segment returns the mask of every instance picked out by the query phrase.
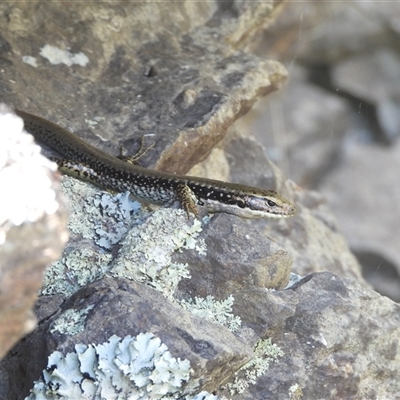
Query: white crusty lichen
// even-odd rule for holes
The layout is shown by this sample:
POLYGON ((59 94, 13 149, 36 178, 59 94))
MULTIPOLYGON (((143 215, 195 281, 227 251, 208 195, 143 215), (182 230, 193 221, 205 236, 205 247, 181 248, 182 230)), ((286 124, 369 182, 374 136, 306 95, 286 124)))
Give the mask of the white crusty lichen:
POLYGON ((141 225, 130 230, 123 241, 118 256, 109 272, 113 276, 123 277, 147 284, 162 292, 166 296, 171 298, 181 278, 190 278, 187 265, 172 263, 171 257, 174 252, 187 248, 194 249, 201 254, 206 254, 205 241, 196 239, 201 229, 201 222, 196 219, 189 224, 186 213, 181 210, 160 208, 156 211, 141 225))
POLYGON ((88 312, 95 306, 91 305, 81 310, 69 309, 64 312, 51 324, 50 331, 51 333, 58 332, 62 334, 75 335, 83 331, 84 329, 86 317, 88 312))
POLYGON ((40 49, 40 56, 48 60, 50 63, 55 65, 60 64, 64 64, 68 66, 75 64, 85 67, 89 62, 89 58, 85 54, 81 52, 77 53, 72 53, 67 49, 62 49, 52 45, 46 44, 40 49))
POLYGON ((84 286, 103 276, 107 269, 112 258, 111 254, 99 252, 89 248, 82 247, 68 252, 68 250, 64 251, 63 258, 53 263, 45 270, 41 292, 42 295, 49 295, 60 294, 71 295, 84 286))
POLYGON ((59 205, 56 199, 56 195, 48 169, 55 171, 57 166, 40 154, 40 147, 34 144, 33 137, 24 131, 22 119, 16 116, 10 108, 0 102, 0 185, 2 192, 0 199, 0 244, 4 243, 8 230, 13 226, 18 226, 24 223, 34 222, 46 215, 54 214, 58 209, 59 205))
POLYGON ((187 301, 183 300, 179 303, 182 307, 188 310, 193 314, 199 317, 204 318, 210 321, 224 326, 233 332, 238 330, 241 325, 241 318, 232 314, 232 306, 234 302, 234 298, 231 294, 226 300, 218 301, 212 296, 208 296, 205 298, 196 297, 187 301))
POLYGON ((239 376, 235 378, 234 382, 226 385, 226 388, 230 391, 231 395, 243 393, 249 386, 255 384, 258 377, 262 376, 268 369, 271 362, 277 361, 278 358, 284 355, 283 351, 275 344, 273 344, 270 338, 263 340, 259 340, 253 348, 254 357, 250 361, 240 368, 238 372, 239 376))
POLYGON ((97 345, 89 345, 77 344, 74 352, 63 355, 57 351, 50 355, 47 368, 42 372, 42 378, 35 383, 30 395, 25 399, 32 400, 72 399, 76 400, 91 399, 105 399, 109 400, 132 399, 153 399, 176 399, 175 394, 181 391, 182 383, 189 379, 191 362, 174 358, 160 339, 149 333, 142 333, 135 337, 127 336, 122 339, 114 335, 105 343, 97 345))

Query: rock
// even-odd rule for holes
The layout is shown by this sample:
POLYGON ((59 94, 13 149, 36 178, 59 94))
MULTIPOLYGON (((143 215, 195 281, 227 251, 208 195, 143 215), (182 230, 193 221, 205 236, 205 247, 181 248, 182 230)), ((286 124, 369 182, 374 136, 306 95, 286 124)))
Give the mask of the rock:
POLYGON ((336 29, 338 22, 332 23, 333 27, 330 26, 330 21, 339 13, 351 9, 342 3, 334 2, 284 2, 282 12, 278 14, 273 25, 266 28, 258 38, 251 43, 250 48, 252 52, 278 60, 288 66, 291 75, 291 69, 298 64, 308 63, 309 60, 317 62, 326 60, 326 55, 330 55, 330 47, 325 44, 327 40, 341 32, 336 29), (323 28, 326 26, 331 29, 331 36, 326 35, 323 28), (325 41, 321 43, 317 39, 324 34, 325 41), (315 45, 316 49, 311 46, 315 45))
MULTIPOLYGON (((390 144, 398 135, 400 122, 398 118, 399 101, 398 76, 398 61, 396 42, 396 36, 399 29, 395 11, 400 11, 398 4, 377 4, 373 2, 350 2, 345 5, 338 3, 327 4, 290 5, 279 24, 281 28, 286 28, 286 43, 280 36, 271 55, 270 46, 262 52, 258 49, 256 54, 268 54, 291 64, 294 60, 308 70, 308 79, 334 94, 346 98, 354 108, 354 120, 350 129, 361 131, 361 135, 367 135, 374 140, 384 144, 390 144), (296 28, 300 35, 292 34, 296 28), (287 50, 282 54, 282 49, 287 50)), ((267 39, 267 44, 271 42, 270 34, 267 39)))
MULTIPOLYGON (((242 340, 248 339, 251 315, 245 318, 245 324, 238 333, 243 339, 236 338, 224 328, 211 324, 168 302, 161 294, 141 284, 108 278, 90 285, 76 293, 54 316, 42 322, 38 330, 15 348, 12 356, 8 358, 7 370, 11 377, 16 375, 13 371, 24 365, 33 379, 46 364, 41 355, 51 353, 56 347, 64 354, 70 353, 77 343, 105 343, 116 329, 123 335, 147 331, 150 327, 178 360, 189 360, 194 370, 190 375, 189 383, 184 383, 182 390, 191 400, 189 388, 216 390, 221 382, 226 384, 216 392, 219 398, 236 393, 235 398, 242 399, 288 398, 290 392, 302 393, 305 398, 322 398, 337 399, 350 395, 353 399, 395 397, 399 390, 396 375, 400 359, 396 345, 400 327, 398 323, 400 306, 349 279, 342 279, 331 273, 312 274, 291 288, 283 291, 259 291, 239 296, 239 302, 246 303, 253 314, 264 315, 264 322, 268 328, 268 335, 276 345, 258 344, 258 350, 264 345, 265 355, 258 354, 250 365, 243 365, 250 353, 242 340), (80 314, 73 325, 68 324, 65 318, 68 310, 80 314), (264 374, 252 382, 252 375, 267 365, 264 374), (204 367, 208 370, 206 382, 198 377, 204 377, 204 367), (248 373, 238 370, 242 365, 248 373), (117 310, 111 318, 110 310, 117 310), (68 335, 71 327, 75 333, 68 335), (217 376, 209 371, 219 371, 217 376), (23 349, 30 348, 30 353, 23 349), (230 383, 225 381, 230 376, 230 383)), ((26 392, 27 386, 12 384, 12 378, 10 384, 14 394, 9 399, 19 398, 15 391, 26 392)), ((256 325, 258 329, 261 325, 259 320, 256 325)))
POLYGON ((362 259, 366 269, 373 278, 373 282, 377 283, 377 279, 380 275, 388 285, 379 284, 383 294, 387 295, 396 300, 400 300, 399 294, 400 258, 397 235, 400 212, 398 205, 400 200, 400 194, 397 188, 400 148, 399 144, 389 149, 365 144, 353 143, 348 148, 342 164, 331 174, 330 179, 322 184, 322 189, 327 195, 332 206, 336 211, 338 221, 348 239, 350 246, 362 259), (389 274, 388 279, 384 278, 385 274, 389 274), (386 168, 389 164, 391 168, 386 168))
POLYGON ((58 258, 68 237, 66 229, 66 213, 58 186, 58 179, 50 162, 40 155, 38 146, 33 143, 32 137, 22 130, 22 120, 15 116, 10 109, 0 103, 0 185, 2 192, 0 199, 0 356, 1 359, 14 344, 35 327, 36 319, 32 312, 32 308, 42 281, 44 268, 51 262, 58 258))
POLYGON ((287 399, 292 391, 302 392, 302 398, 311 399, 337 399, 350 398, 355 399, 396 398, 399 393, 398 369, 400 358, 397 346, 400 327, 398 321, 399 305, 349 279, 344 279, 327 272, 312 275, 292 289, 275 292, 271 300, 275 299, 275 303, 286 303, 289 296, 296 304, 294 314, 286 318, 285 323, 270 334, 285 354, 279 361, 271 365, 269 370, 245 393, 236 397, 238 399, 287 399))
MULTIPOLYGON (((136 337, 141 333, 152 332, 155 337, 159 338, 176 360, 188 360, 190 364, 190 385, 183 383, 180 389, 184 393, 200 392, 204 390, 212 390, 224 383, 251 357, 251 348, 225 328, 195 316, 166 300, 164 296, 148 286, 118 278, 105 278, 82 289, 73 296, 51 317, 41 321, 40 326, 17 346, 3 367, 9 375, 7 386, 8 399, 20 399, 27 395, 32 386, 31 382, 38 379, 47 362, 45 358, 56 350, 65 354, 73 352, 76 344, 104 344, 117 332, 119 337, 123 338, 129 335, 136 337), (25 371, 26 376, 23 382, 18 382, 21 368, 25 371)), ((134 382, 130 382, 130 395, 136 394, 134 382)), ((41 298, 40 303, 51 301, 51 299, 41 298)), ((149 362, 151 353, 149 348, 146 362, 149 362)), ((139 373, 139 360, 136 364, 136 373, 139 373)), ((162 373, 162 363, 156 369, 162 373)), ((82 384, 82 392, 86 388, 82 384)))
POLYGON ((377 104, 383 100, 388 99, 394 95, 399 94, 399 89, 397 83, 400 78, 399 68, 400 62, 400 57, 395 54, 390 48, 380 48, 366 54, 359 54, 348 58, 336 64, 332 71, 333 83, 341 89, 351 93, 355 96, 374 104, 377 104), (379 75, 379 79, 375 78, 379 75))
POLYGON ((357 98, 372 104, 376 109, 378 123, 383 130, 389 142, 399 135, 400 129, 400 120, 398 111, 400 107, 400 86, 397 84, 400 78, 399 67, 400 69, 400 58, 394 51, 389 48, 379 48, 366 54, 361 54, 350 57, 338 63, 332 70, 332 80, 334 85, 357 98))
MULTIPOLYGON (((30 377, 26 382, 39 377, 41 368, 46 368, 46 356, 56 350, 64 354, 73 353, 77 344, 105 344, 117 329, 121 338, 131 335, 139 340, 139 333, 151 330, 177 361, 190 360, 190 378, 184 379, 178 395, 186 399, 203 390, 217 394, 218 398, 259 399, 273 398, 286 399, 291 392, 303 393, 304 398, 340 399, 350 395, 354 398, 395 398, 399 390, 397 375, 400 359, 396 345, 400 327, 396 318, 400 306, 351 280, 327 272, 311 275, 285 291, 269 291, 260 289, 236 293, 238 299, 233 311, 240 313, 243 323, 236 337, 225 328, 193 315, 167 300, 162 294, 144 285, 120 279, 105 278, 80 290, 51 317, 42 321, 38 329, 18 345, 2 365, 9 375, 9 399, 21 398, 29 390, 29 385, 14 382, 22 366, 30 377), (265 337, 266 331, 273 342, 260 342, 259 338, 265 337), (264 373, 256 378, 257 370, 264 373), (252 362, 245 364, 252 354, 252 362), (263 319, 254 320, 256 314, 263 319), (253 326, 258 334, 251 333, 253 326), (264 334, 259 330, 264 325, 264 334), (73 318, 75 324, 68 323, 73 318)), ((136 390, 133 384, 130 391, 136 390)))
POLYGON ((45 6, 39 1, 27 4, 3 4, 3 14, 10 17, 2 19, 4 48, 2 69, 5 84, 2 100, 61 124, 109 153, 118 154, 122 145, 127 154, 134 154, 141 136, 156 146, 141 159, 140 164, 182 174, 208 154, 211 149, 225 134, 228 127, 255 102, 257 98, 279 88, 285 79, 286 71, 278 62, 259 58, 240 50, 270 21, 279 2, 243 3, 222 5, 216 1, 202 4, 189 2, 171 3, 167 7, 151 4, 126 3, 121 9, 109 4, 94 5, 73 3, 69 8, 60 8, 57 4, 45 6))
MULTIPOLYGON (((116 154, 122 144, 128 153, 134 153, 136 139, 145 134, 154 135, 155 150, 149 153, 141 160, 142 164, 176 172, 184 172, 209 152, 213 145, 223 137, 228 126, 251 106, 258 97, 278 88, 286 77, 286 71, 279 63, 265 60, 239 50, 269 21, 277 3, 239 4, 226 7, 213 2, 199 6, 186 3, 172 5, 162 11, 169 17, 155 16, 153 6, 128 4, 118 9, 109 6, 91 7, 81 4, 62 9, 56 6, 44 7, 37 3, 2 6, 3 16, 8 15, 0 24, 5 27, 0 42, 3 51, 1 62, 5 85, 2 100, 46 117, 70 129, 99 147, 116 154), (97 137, 90 136, 89 130, 96 128, 97 137)), ((43 293, 54 301, 36 308, 43 321, 51 317, 79 288, 104 275, 107 270, 117 275, 125 268, 128 251, 120 243, 126 232, 147 218, 144 211, 121 196, 116 198, 92 191, 90 187, 64 178, 63 184, 72 199, 70 228, 73 236, 62 259, 46 271, 43 293)), ((173 212, 168 216, 162 209, 148 220, 149 230, 137 230, 132 233, 133 241, 151 230, 153 221, 176 221, 183 226, 183 216, 173 212)), ((51 343, 36 347, 39 355, 30 359, 30 367, 38 373, 46 364, 49 353, 45 347, 51 343)), ((181 266, 168 266, 169 253, 165 252, 161 258, 164 267, 160 273, 178 280, 181 266)), ((185 228, 177 236, 169 235, 179 243, 167 251, 172 252, 189 241, 198 227, 192 232, 185 228)), ((31 374, 25 370, 19 376, 26 391, 31 386, 31 374)), ((10 371, 7 359, 1 366, 2 382, 9 381, 10 371)), ((146 275, 156 278, 160 260, 157 256, 146 275)), ((174 291, 174 285, 157 283, 157 288, 168 295, 174 291)), ((3 398, 11 398, 9 386, 1 385, 3 398)), ((139 260, 142 255, 140 248, 136 254, 139 260)), ((153 246, 153 256, 159 250, 153 246)), ((36 280, 34 293, 40 283, 36 280)))
POLYGON ((319 18, 322 14, 325 18, 317 20, 313 29, 303 33, 308 36, 303 36, 302 49, 301 53, 297 56, 308 64, 331 65, 345 58, 356 54, 367 53, 373 49, 382 47, 392 42, 392 29, 397 25, 396 14, 399 10, 399 4, 383 4, 352 1, 346 4, 333 3, 324 14, 320 12, 316 14, 314 9, 309 11, 309 15, 313 20, 315 13, 319 18), (336 29, 340 25, 341 29, 336 29))
POLYGON ((307 81, 306 76, 307 70, 294 64, 287 84, 282 92, 257 103, 251 112, 237 122, 237 129, 243 132, 250 131, 264 148, 270 160, 274 162, 299 185, 309 188, 317 188, 321 182, 325 180, 333 167, 341 156, 343 140, 350 120, 351 108, 347 102, 336 95, 328 93, 307 81))
POLYGON ((241 290, 257 288, 282 288, 287 285, 292 265, 292 258, 281 246, 264 236, 256 229, 248 225, 244 220, 225 214, 221 214, 214 217, 212 221, 204 227, 200 236, 205 242, 207 253, 201 254, 194 250, 189 250, 183 253, 175 253, 172 258, 174 263, 188 263, 190 278, 182 279, 178 286, 179 297, 186 298, 199 297, 204 298, 210 295, 219 300, 227 298, 231 294, 241 290))
POLYGON ((288 198, 293 199, 299 209, 296 216, 286 219, 263 219, 252 221, 253 228, 257 230, 258 234, 252 234, 253 237, 266 237, 276 242, 293 257, 292 271, 302 276, 315 272, 329 270, 343 276, 353 278, 367 285, 361 274, 361 269, 339 229, 337 221, 330 211, 326 198, 317 192, 305 191, 290 181, 284 179, 282 172, 268 160, 261 146, 253 140, 245 137, 233 128, 229 135, 219 144, 219 151, 211 153, 210 157, 190 172, 209 177, 207 168, 202 168, 203 165, 218 165, 219 161, 229 173, 229 177, 225 179, 243 183, 249 182, 250 176, 257 186, 275 188, 288 198), (256 153, 257 157, 253 158, 256 153))
MULTIPOLYGON (((254 112, 246 115, 239 129, 252 132, 265 147, 268 155, 290 177, 303 186, 321 191, 329 201, 338 217, 337 230, 343 232, 362 266, 363 276, 379 292, 398 301, 400 284, 396 236, 398 221, 398 203, 394 176, 396 169, 397 139, 399 130, 399 59, 396 39, 399 29, 397 14, 398 5, 354 2, 350 6, 331 3, 328 7, 321 4, 290 4, 279 22, 284 28, 284 41, 276 40, 273 50, 276 56, 281 49, 290 50, 279 55, 290 64, 287 92, 282 101, 274 99, 275 95, 253 108, 254 112), (301 38, 292 33, 297 29, 301 38)), ((264 47, 257 48, 257 54, 269 54, 271 40, 269 33, 264 47)), ((317 196, 307 193, 310 203, 317 202, 317 196)), ((294 257, 294 269, 298 265, 294 257)))

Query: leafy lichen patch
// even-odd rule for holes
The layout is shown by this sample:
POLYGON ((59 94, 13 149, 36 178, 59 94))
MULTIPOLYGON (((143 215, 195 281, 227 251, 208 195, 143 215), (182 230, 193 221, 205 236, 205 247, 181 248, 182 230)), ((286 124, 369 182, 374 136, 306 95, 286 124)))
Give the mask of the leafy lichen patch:
POLYGON ((181 210, 159 208, 139 227, 135 227, 128 233, 123 242, 117 258, 110 272, 112 276, 126 277, 133 280, 147 284, 164 293, 167 297, 171 298, 180 279, 190 277, 185 264, 173 264, 170 258, 174 252, 187 248, 195 249, 202 254, 205 254, 206 249, 204 241, 196 240, 201 228, 201 224, 198 220, 188 223, 186 214, 181 210))
POLYGON ((99 190, 91 185, 73 178, 65 176, 62 181, 62 186, 65 193, 69 199, 70 217, 68 226, 71 231, 85 238, 94 240, 97 245, 107 250, 120 241, 131 227, 141 221, 142 216, 140 203, 133 201, 129 198, 129 192, 121 193, 114 195, 99 190), (77 201, 76 193, 79 193, 82 201, 77 201))
POLYGON ((66 254, 66 250, 62 259, 55 262, 45 270, 41 295, 47 295, 60 294, 71 295, 76 292, 80 288, 104 275, 112 258, 110 254, 97 252, 89 248, 82 248, 73 250, 66 254))
POLYGON ((213 296, 207 296, 205 299, 203 298, 196 297, 187 301, 183 300, 180 303, 182 307, 190 311, 195 315, 226 327, 233 332, 238 330, 241 325, 241 318, 232 314, 232 306, 234 302, 234 298, 231 294, 226 300, 220 301, 215 300, 213 296))
POLYGON ((172 253, 184 249, 193 249, 204 255, 206 251, 205 240, 197 238, 201 228, 201 222, 196 219, 189 223, 186 215, 182 210, 166 209, 162 208, 148 215, 138 202, 130 200, 128 192, 112 195, 84 182, 65 176, 62 182, 63 189, 69 200, 70 215, 69 229, 79 237, 93 242, 98 246, 79 246, 79 248, 66 250, 62 259, 53 264, 46 272, 42 294, 46 295, 59 293, 69 295, 88 283, 100 278, 109 271, 112 276, 123 277, 151 285, 171 299, 179 282, 183 277, 190 278, 186 264, 171 263, 172 253), (106 252, 119 242, 122 246, 114 263, 111 255, 106 252), (59 276, 66 276, 65 280, 60 280, 59 276), (78 192, 80 201, 76 199, 78 192))
POLYGON ((67 310, 54 321, 51 326, 50 331, 51 333, 57 332, 70 335, 75 335, 84 330, 85 320, 88 312, 95 306, 91 305, 81 310, 71 309, 67 310))
POLYGON ((216 400, 217 398, 205 392, 199 393, 193 397, 182 388, 182 384, 188 380, 190 375, 190 361, 173 358, 167 347, 161 340, 150 333, 142 333, 135 337, 127 336, 122 339, 114 335, 105 343, 97 345, 93 344, 87 345, 79 344, 75 345, 75 351, 64 355, 57 351, 50 355, 47 368, 42 372, 42 378, 34 383, 34 386, 26 400, 75 399, 105 399, 109 400, 126 399, 170 399, 185 398, 185 394, 189 395, 186 399, 197 400, 216 400))
POLYGON ((258 377, 262 376, 268 369, 271 362, 277 361, 278 358, 284 355, 283 351, 275 344, 273 344, 270 338, 263 340, 259 340, 253 348, 254 356, 249 362, 242 366, 238 373, 240 375, 235 378, 234 382, 226 385, 226 388, 230 391, 231 395, 243 393, 250 385, 254 385, 258 377))

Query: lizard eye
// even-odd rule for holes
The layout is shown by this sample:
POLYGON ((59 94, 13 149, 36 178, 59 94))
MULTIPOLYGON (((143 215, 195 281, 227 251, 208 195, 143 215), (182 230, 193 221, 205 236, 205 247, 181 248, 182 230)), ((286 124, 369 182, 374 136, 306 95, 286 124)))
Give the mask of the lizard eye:
POLYGON ((277 205, 274 201, 270 200, 267 200, 267 202, 268 206, 272 207, 276 207, 277 205))
POLYGON ((237 204, 240 208, 245 208, 246 206, 246 204, 242 201, 238 201, 237 204))

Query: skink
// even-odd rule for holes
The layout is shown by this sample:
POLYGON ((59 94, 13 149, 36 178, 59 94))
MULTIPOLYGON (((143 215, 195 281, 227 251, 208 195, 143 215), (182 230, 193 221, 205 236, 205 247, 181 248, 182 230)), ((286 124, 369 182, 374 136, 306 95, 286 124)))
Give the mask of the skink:
POLYGON ((145 202, 167 206, 172 206, 177 202, 188 214, 192 213, 198 218, 198 207, 205 207, 209 213, 223 212, 246 218, 270 217, 275 218, 293 216, 296 211, 295 206, 273 190, 265 190, 250 186, 196 177, 172 174, 145 168, 123 161, 96 148, 65 129, 41 117, 19 110, 15 110, 16 114, 24 120, 25 129, 33 135, 36 140, 49 146, 63 157, 54 159, 63 173, 91 182, 107 190, 119 192, 129 191, 132 198, 145 202))

